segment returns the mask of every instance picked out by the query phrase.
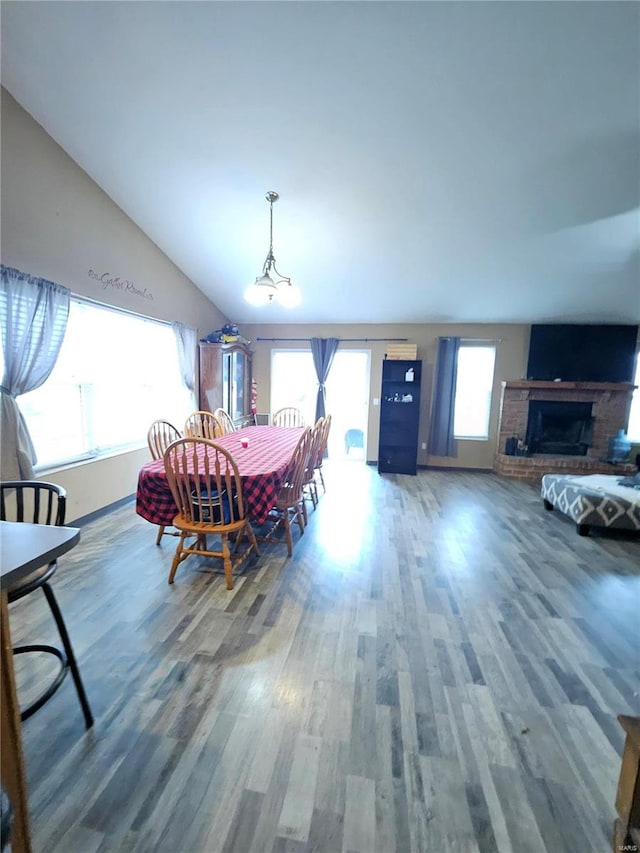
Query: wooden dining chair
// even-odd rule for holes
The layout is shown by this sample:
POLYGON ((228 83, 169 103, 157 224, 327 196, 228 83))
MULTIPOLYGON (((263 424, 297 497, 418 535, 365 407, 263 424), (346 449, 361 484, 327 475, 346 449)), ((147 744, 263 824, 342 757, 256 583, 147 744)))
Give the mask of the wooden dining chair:
POLYGON ((259 554, 256 538, 245 514, 242 485, 237 466, 229 451, 207 438, 186 437, 174 441, 163 454, 167 480, 178 511, 172 523, 181 532, 169 575, 169 584, 173 583, 179 564, 192 555, 222 558, 227 589, 233 589, 233 573, 249 556, 252 551, 259 554), (207 548, 207 534, 220 536, 220 549, 207 548), (244 550, 240 549, 245 534, 250 542, 244 550), (234 537, 233 558, 229 546, 230 537, 234 537))
MULTIPOLYGON (((165 420, 160 419, 153 422, 148 432, 147 438, 149 449, 153 460, 162 459, 165 451, 169 445, 178 438, 182 437, 180 431, 171 423, 165 420)), ((180 535, 175 531, 168 531, 164 525, 159 525, 155 544, 159 546, 163 535, 168 535, 175 536, 180 535)))
MULTIPOLYGON (((57 562, 53 561, 47 565, 39 567, 7 589, 8 603, 16 602, 38 589, 42 590, 50 609, 62 643, 62 648, 48 644, 30 644, 13 647, 13 654, 44 653, 58 658, 60 667, 52 682, 34 699, 20 710, 21 721, 28 719, 50 699, 61 685, 69 671, 72 676, 88 730, 93 724, 93 718, 69 636, 61 611, 49 581, 57 569, 57 562)), ((60 526, 64 526, 66 507, 66 490, 57 484, 40 481, 2 481, 0 485, 0 520, 60 526)))
POLYGON ((269 525, 266 533, 260 536, 260 540, 269 542, 274 540, 274 536, 279 529, 284 529, 285 539, 289 558, 292 554, 293 546, 292 531, 291 527, 292 521, 298 524, 301 536, 304 532, 307 519, 304 503, 303 488, 305 472, 309 463, 311 448, 312 432, 311 428, 306 428, 300 437, 295 448, 281 487, 269 516, 269 525))
POLYGON ((308 462, 305 468, 303 483, 303 495, 311 501, 315 511, 318 501, 318 492, 315 478, 318 461, 322 453, 322 446, 325 430, 325 418, 321 417, 317 421, 313 428, 308 462))
POLYGON ((304 418, 300 410, 294 407, 283 407, 275 412, 272 417, 272 425, 280 427, 304 427, 305 423, 304 418))
POLYGON ((148 430, 147 439, 148 444, 151 455, 154 460, 161 459, 166 449, 170 443, 178 438, 182 437, 181 431, 167 420, 160 419, 154 421, 148 430))
POLYGON ((324 417, 324 428, 320 451, 315 464, 315 473, 320 479, 324 493, 326 489, 322 469, 323 465, 323 460, 327 455, 328 440, 331 427, 332 416, 329 414, 324 417))
POLYGON ((184 436, 188 437, 214 439, 219 437, 224 434, 223 429, 220 423, 213 413, 208 411, 194 411, 187 417, 184 427, 184 436))
POLYGON ((232 419, 228 412, 223 408, 218 408, 214 410, 213 415, 218 421, 223 431, 222 434, 228 434, 236 431, 236 428, 232 419))

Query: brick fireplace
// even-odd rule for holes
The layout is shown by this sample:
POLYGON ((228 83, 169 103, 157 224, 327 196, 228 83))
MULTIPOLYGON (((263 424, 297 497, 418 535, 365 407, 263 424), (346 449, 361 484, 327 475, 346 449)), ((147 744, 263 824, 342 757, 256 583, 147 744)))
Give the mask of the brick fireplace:
POLYGON ((609 439, 621 429, 626 429, 629 407, 635 385, 628 383, 610 383, 531 381, 502 381, 502 389, 497 451, 494 462, 494 472, 504 476, 537 483, 543 473, 622 473, 634 473, 635 465, 613 465, 606 462, 609 439), (565 402, 590 404, 592 420, 589 445, 584 456, 538 453, 527 455, 506 455, 507 440, 515 438, 526 442, 529 413, 529 403, 533 401, 565 402))

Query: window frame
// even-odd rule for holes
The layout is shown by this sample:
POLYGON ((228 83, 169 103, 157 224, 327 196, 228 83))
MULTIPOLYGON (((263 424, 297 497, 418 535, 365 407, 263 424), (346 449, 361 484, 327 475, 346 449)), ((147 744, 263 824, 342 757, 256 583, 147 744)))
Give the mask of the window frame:
MULTIPOLYGON (((104 441, 104 434, 101 442, 92 429, 91 420, 96 413, 91 404, 91 398, 101 386, 105 390, 102 405, 109 402, 108 392, 110 386, 99 375, 94 383, 80 376, 73 377, 70 373, 68 382, 62 381, 60 376, 56 376, 54 367, 51 376, 39 388, 18 397, 18 404, 29 428, 35 437, 34 443, 38 457, 44 455, 42 446, 37 444, 38 431, 32 429, 34 415, 28 411, 28 398, 42 391, 67 387, 73 396, 75 415, 71 422, 71 442, 78 437, 83 447, 77 447, 77 452, 71 453, 68 446, 61 452, 61 456, 52 459, 50 455, 41 462, 37 460, 33 469, 39 476, 47 471, 58 470, 139 450, 147 446, 147 433, 146 428, 134 438, 124 440, 104 441), (47 390, 51 378, 55 380, 47 390)), ((169 330, 171 337, 175 341, 175 336, 170 322, 161 320, 71 293, 71 303, 77 304, 81 310, 92 309, 130 319, 143 325, 151 324, 155 328, 163 327, 169 330)), ((168 383, 171 390, 170 403, 166 408, 177 407, 179 401, 180 409, 188 408, 187 397, 193 402, 193 396, 182 382, 177 342, 175 348, 176 371, 168 383), (181 391, 185 401, 180 400, 181 391)), ((161 384, 164 390, 167 386, 167 380, 163 375, 162 381, 135 383, 134 389, 150 389, 149 402, 154 400, 153 391, 157 392, 161 384)), ((157 413, 153 418, 149 412, 144 413, 144 401, 138 413, 138 426, 141 426, 143 413, 149 424, 157 417, 169 417, 166 411, 157 413)), ((38 416, 42 424, 42 417, 52 417, 51 408, 41 406, 38 416)), ((141 376, 151 378, 155 375, 150 372, 141 376)))
POLYGON ((276 382, 276 372, 275 363, 281 354, 295 355, 308 357, 311 369, 310 378, 312 380, 309 387, 312 389, 317 385, 317 377, 313 363, 313 357, 310 345, 307 347, 302 346, 290 347, 280 347, 272 348, 271 352, 270 375, 270 410, 272 414, 279 408, 286 405, 294 405, 301 409, 306 421, 310 424, 312 424, 315 411, 316 391, 309 395, 312 397, 307 406, 298 401, 287 398, 279 400, 275 392, 276 382))
POLYGON ((454 416, 453 421, 454 439, 457 441, 472 441, 487 442, 491 440, 491 420, 497 357, 497 342, 494 340, 487 340, 480 339, 476 340, 461 340, 459 345, 458 356, 463 348, 467 350, 474 349, 492 350, 493 356, 493 360, 490 381, 488 385, 488 400, 485 432, 481 435, 476 435, 460 434, 455 431, 455 414, 458 390, 458 384, 460 364, 458 363, 456 369, 456 392, 454 400, 454 416))

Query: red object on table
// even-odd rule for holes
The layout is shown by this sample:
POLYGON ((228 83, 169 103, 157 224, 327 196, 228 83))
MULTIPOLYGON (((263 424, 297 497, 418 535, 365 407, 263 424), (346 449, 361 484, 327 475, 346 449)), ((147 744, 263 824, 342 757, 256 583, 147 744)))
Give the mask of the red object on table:
MULTIPOLYGON (((270 510, 274 504, 291 457, 303 428, 282 428, 270 426, 253 426, 224 435, 214 440, 233 454, 242 482, 246 513, 256 524, 261 525, 266 521, 270 510), (244 449, 241 445, 242 439, 247 439, 250 445, 244 449)), ((147 462, 139 472, 136 502, 136 512, 145 519, 157 525, 171 526, 177 510, 167 481, 163 459, 147 462)))

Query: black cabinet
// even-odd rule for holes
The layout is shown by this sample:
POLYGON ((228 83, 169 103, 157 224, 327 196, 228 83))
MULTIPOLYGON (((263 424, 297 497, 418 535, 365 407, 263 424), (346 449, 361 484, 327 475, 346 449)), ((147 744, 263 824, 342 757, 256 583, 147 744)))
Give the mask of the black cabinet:
POLYGON ((420 406, 421 360, 396 360, 386 359, 383 363, 381 396, 380 403, 380 420, 378 462, 378 472, 383 473, 393 473, 416 474, 419 418, 420 406))

